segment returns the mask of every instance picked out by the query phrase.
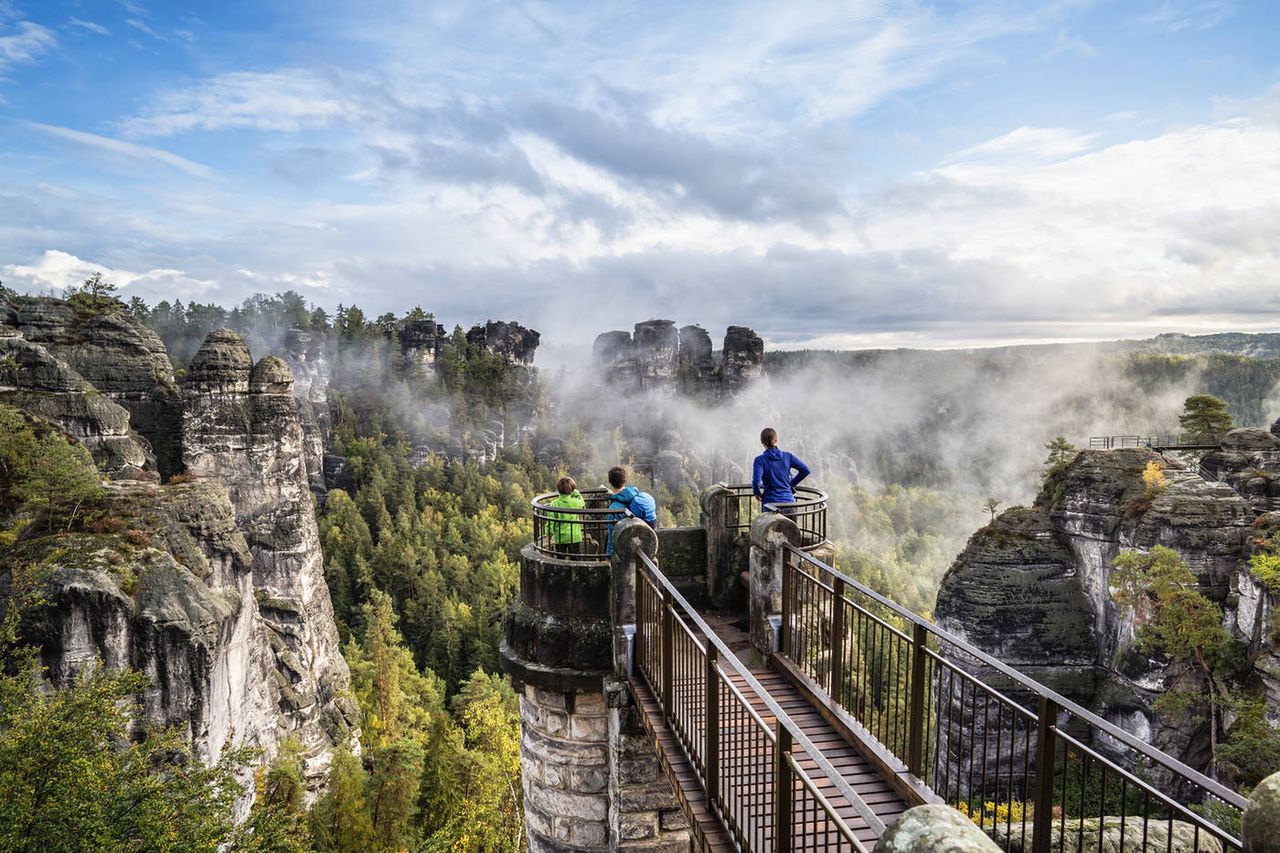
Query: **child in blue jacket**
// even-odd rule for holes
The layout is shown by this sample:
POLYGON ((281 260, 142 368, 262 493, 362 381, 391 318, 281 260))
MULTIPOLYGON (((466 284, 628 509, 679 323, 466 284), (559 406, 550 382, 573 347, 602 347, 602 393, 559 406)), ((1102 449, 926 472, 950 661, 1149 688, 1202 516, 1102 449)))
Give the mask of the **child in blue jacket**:
POLYGON ((608 481, 610 493, 610 503, 608 509, 619 511, 609 516, 610 522, 605 553, 610 556, 613 552, 613 523, 625 517, 624 511, 628 510, 636 517, 657 528, 656 502, 651 495, 627 484, 627 469, 621 466, 615 466, 608 471, 608 481))
POLYGON ((761 432, 760 439, 766 450, 754 459, 752 484, 753 494, 765 504, 790 503, 795 500, 794 488, 810 474, 810 469, 805 463, 790 453, 779 449, 777 431, 772 428, 766 428, 761 432))

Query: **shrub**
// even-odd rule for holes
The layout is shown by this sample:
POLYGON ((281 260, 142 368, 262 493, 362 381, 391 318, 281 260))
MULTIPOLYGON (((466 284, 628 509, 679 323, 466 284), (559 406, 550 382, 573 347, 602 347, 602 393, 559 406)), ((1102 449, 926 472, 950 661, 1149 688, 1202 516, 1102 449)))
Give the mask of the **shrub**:
POLYGON ((1252 576, 1272 593, 1280 592, 1280 555, 1272 553, 1257 553, 1250 558, 1250 568, 1252 576))
POLYGON ((1148 494, 1157 494, 1165 488, 1167 484, 1163 467, 1157 460, 1149 460, 1145 468, 1143 474, 1143 481, 1148 494))
POLYGON ((151 541, 150 535, 141 530, 135 529, 129 529, 124 532, 122 537, 126 543, 135 547, 145 547, 150 545, 151 541))

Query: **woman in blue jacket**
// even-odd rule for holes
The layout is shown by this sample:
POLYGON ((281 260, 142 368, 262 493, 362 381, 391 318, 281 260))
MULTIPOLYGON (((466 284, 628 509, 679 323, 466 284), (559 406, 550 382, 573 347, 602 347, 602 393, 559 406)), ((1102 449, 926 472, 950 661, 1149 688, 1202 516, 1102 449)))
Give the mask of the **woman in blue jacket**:
POLYGON ((765 504, 791 503, 795 501, 794 488, 811 473, 806 464, 790 453, 779 449, 777 431, 772 428, 766 428, 761 432, 760 439, 766 450, 754 459, 752 484, 753 494, 765 504))

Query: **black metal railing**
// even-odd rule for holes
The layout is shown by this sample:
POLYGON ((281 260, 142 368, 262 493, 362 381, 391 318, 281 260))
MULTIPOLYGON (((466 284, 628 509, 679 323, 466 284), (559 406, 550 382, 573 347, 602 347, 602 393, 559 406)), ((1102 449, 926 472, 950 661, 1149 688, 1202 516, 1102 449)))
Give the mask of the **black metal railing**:
POLYGON ((1241 796, 798 549, 784 545, 781 655, 838 705, 851 728, 877 744, 890 771, 910 774, 941 800, 964 811, 1006 851, 1101 850, 1107 833, 1111 850, 1240 850, 1239 820, 1246 801, 1241 796))
POLYGON ((1089 438, 1089 449, 1102 450, 1129 448, 1146 448, 1156 450, 1174 450, 1183 449, 1196 450, 1211 449, 1219 447, 1226 436, 1219 434, 1167 434, 1163 435, 1129 435, 1095 436, 1089 438))
POLYGON ((884 829, 883 823, 676 589, 646 554, 638 553, 636 576, 636 632, 634 640, 634 669, 658 699, 664 721, 670 727, 706 793, 708 801, 744 853, 756 851, 866 851, 849 822, 839 814, 849 808, 878 836, 884 829), (754 694, 767 711, 762 714, 747 694, 754 694))
POLYGON ((623 510, 609 510, 610 494, 604 489, 590 489, 580 491, 585 503, 585 508, 560 507, 551 505, 559 495, 554 492, 539 495, 532 499, 533 515, 533 543, 536 550, 546 556, 569 561, 607 562, 611 541, 610 536, 613 524, 630 513, 623 510))
POLYGON ((796 500, 792 502, 763 504, 759 498, 755 497, 750 484, 722 484, 722 487, 732 492, 736 500, 736 508, 731 508, 725 524, 729 529, 747 531, 756 517, 763 512, 778 512, 792 519, 801 531, 801 547, 810 550, 823 544, 827 538, 827 514, 828 496, 826 492, 812 486, 800 485, 794 489, 796 500))

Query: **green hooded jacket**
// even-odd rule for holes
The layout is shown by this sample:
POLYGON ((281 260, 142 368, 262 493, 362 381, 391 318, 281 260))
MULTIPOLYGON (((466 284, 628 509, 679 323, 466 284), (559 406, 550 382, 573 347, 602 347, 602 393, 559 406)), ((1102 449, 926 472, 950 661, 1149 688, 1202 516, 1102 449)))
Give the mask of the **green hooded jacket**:
MULTIPOLYGON (((577 513, 552 513, 548 516, 551 520, 547 526, 547 533, 554 545, 573 545, 583 541, 583 527, 584 515, 577 513)), ((577 489, 567 495, 559 493, 549 506, 568 509, 585 509, 585 501, 577 489)))

